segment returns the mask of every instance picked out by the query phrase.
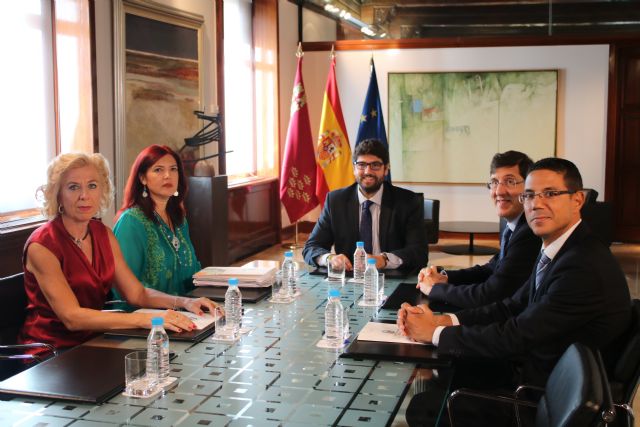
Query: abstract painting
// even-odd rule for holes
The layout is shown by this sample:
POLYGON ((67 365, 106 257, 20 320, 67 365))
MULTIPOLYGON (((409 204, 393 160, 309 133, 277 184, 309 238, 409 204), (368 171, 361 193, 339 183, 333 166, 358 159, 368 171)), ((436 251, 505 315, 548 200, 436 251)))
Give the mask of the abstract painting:
POLYGON ((555 155, 558 70, 537 71, 414 73, 388 73, 389 139, 391 162, 395 181, 423 183, 483 183, 487 181, 489 163, 495 153, 510 150, 522 151, 534 159, 555 155))

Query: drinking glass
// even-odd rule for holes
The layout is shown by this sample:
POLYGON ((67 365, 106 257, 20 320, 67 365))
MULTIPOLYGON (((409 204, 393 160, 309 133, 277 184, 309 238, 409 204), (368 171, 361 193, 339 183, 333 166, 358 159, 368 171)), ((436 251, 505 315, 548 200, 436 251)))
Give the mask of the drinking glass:
POLYGON ((328 260, 328 282, 344 282, 345 278, 345 264, 342 258, 330 257, 328 260))
POLYGON ((151 395, 157 390, 157 379, 146 376, 147 351, 135 351, 125 355, 125 394, 130 396, 143 398, 151 395))
POLYGON ((288 303, 293 301, 293 297, 290 295, 290 291, 288 286, 282 282, 282 273, 280 269, 276 273, 274 282, 272 286, 272 294, 271 303, 288 303))
POLYGON ((212 338, 213 340, 226 341, 234 341, 237 337, 236 331, 234 330, 233 325, 227 323, 227 319, 220 307, 215 307, 215 332, 212 338))
POLYGON ((384 301, 385 296, 384 294, 385 278, 385 274, 383 273, 379 273, 378 278, 378 305, 382 304, 384 301))

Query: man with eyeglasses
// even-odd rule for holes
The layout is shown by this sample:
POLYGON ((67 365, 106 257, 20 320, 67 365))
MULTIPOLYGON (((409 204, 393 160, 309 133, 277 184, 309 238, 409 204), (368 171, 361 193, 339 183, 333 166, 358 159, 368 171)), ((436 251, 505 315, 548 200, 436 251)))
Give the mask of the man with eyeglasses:
POLYGON ((369 258, 375 258, 377 269, 412 269, 423 267, 428 259, 428 246, 424 224, 422 199, 413 192, 390 184, 384 181, 389 171, 389 156, 387 148, 377 139, 362 140, 355 148, 353 155, 355 183, 350 186, 330 192, 327 196, 322 212, 303 250, 305 262, 314 266, 326 266, 328 262, 344 264, 347 270, 352 270, 353 255, 357 241, 363 241, 369 258), (331 254, 331 245, 335 245, 335 255, 331 254))
POLYGON ((433 265, 421 270, 417 287, 433 302, 445 303, 460 308, 478 307, 511 296, 528 278, 539 251, 540 239, 534 235, 527 223, 523 210, 523 206, 518 197, 524 190, 525 177, 533 162, 526 154, 516 151, 508 151, 504 153, 498 153, 493 157, 490 167, 490 180, 487 185, 498 216, 507 220, 507 225, 502 235, 500 251, 486 264, 459 270, 448 271, 444 274, 438 272, 433 265))
POLYGON ((437 346, 439 356, 451 355, 460 358, 479 358, 510 361, 509 367, 518 375, 512 379, 543 385, 558 359, 572 342, 580 342, 601 350, 606 361, 613 353, 614 342, 625 330, 630 320, 630 295, 623 272, 607 246, 591 233, 586 224, 581 221, 580 210, 584 202, 582 179, 577 167, 570 161, 557 158, 546 158, 535 163, 527 176, 524 191, 520 196, 527 220, 534 234, 542 238, 542 249, 526 283, 510 298, 481 307, 461 311, 455 314, 433 314, 426 305, 413 307, 405 303, 399 311, 397 323, 401 332, 414 340, 433 343, 437 346))

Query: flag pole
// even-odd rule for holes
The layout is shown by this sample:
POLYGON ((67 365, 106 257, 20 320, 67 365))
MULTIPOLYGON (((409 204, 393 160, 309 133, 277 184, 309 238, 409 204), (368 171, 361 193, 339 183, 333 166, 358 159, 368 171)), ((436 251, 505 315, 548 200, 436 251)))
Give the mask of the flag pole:
POLYGON ((303 244, 299 242, 298 233, 298 228, 299 220, 297 220, 294 225, 295 229, 294 233, 294 241, 292 242, 283 242, 281 246, 283 248, 287 248, 293 250, 299 249, 304 247, 304 244, 303 244))

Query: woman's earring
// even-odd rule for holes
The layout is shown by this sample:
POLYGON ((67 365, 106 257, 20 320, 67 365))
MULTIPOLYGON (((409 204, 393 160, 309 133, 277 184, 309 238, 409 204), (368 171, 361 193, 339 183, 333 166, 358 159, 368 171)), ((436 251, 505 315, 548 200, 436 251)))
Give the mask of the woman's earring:
POLYGON ((177 189, 173 195, 176 197, 179 195, 179 191, 178 193, 177 189))
POLYGON ((143 187, 142 197, 145 198, 149 197, 148 196, 147 188, 145 184, 143 187))
POLYGON ((63 205, 59 204, 58 209, 57 209, 59 214, 63 214, 64 211, 62 206, 63 205))

